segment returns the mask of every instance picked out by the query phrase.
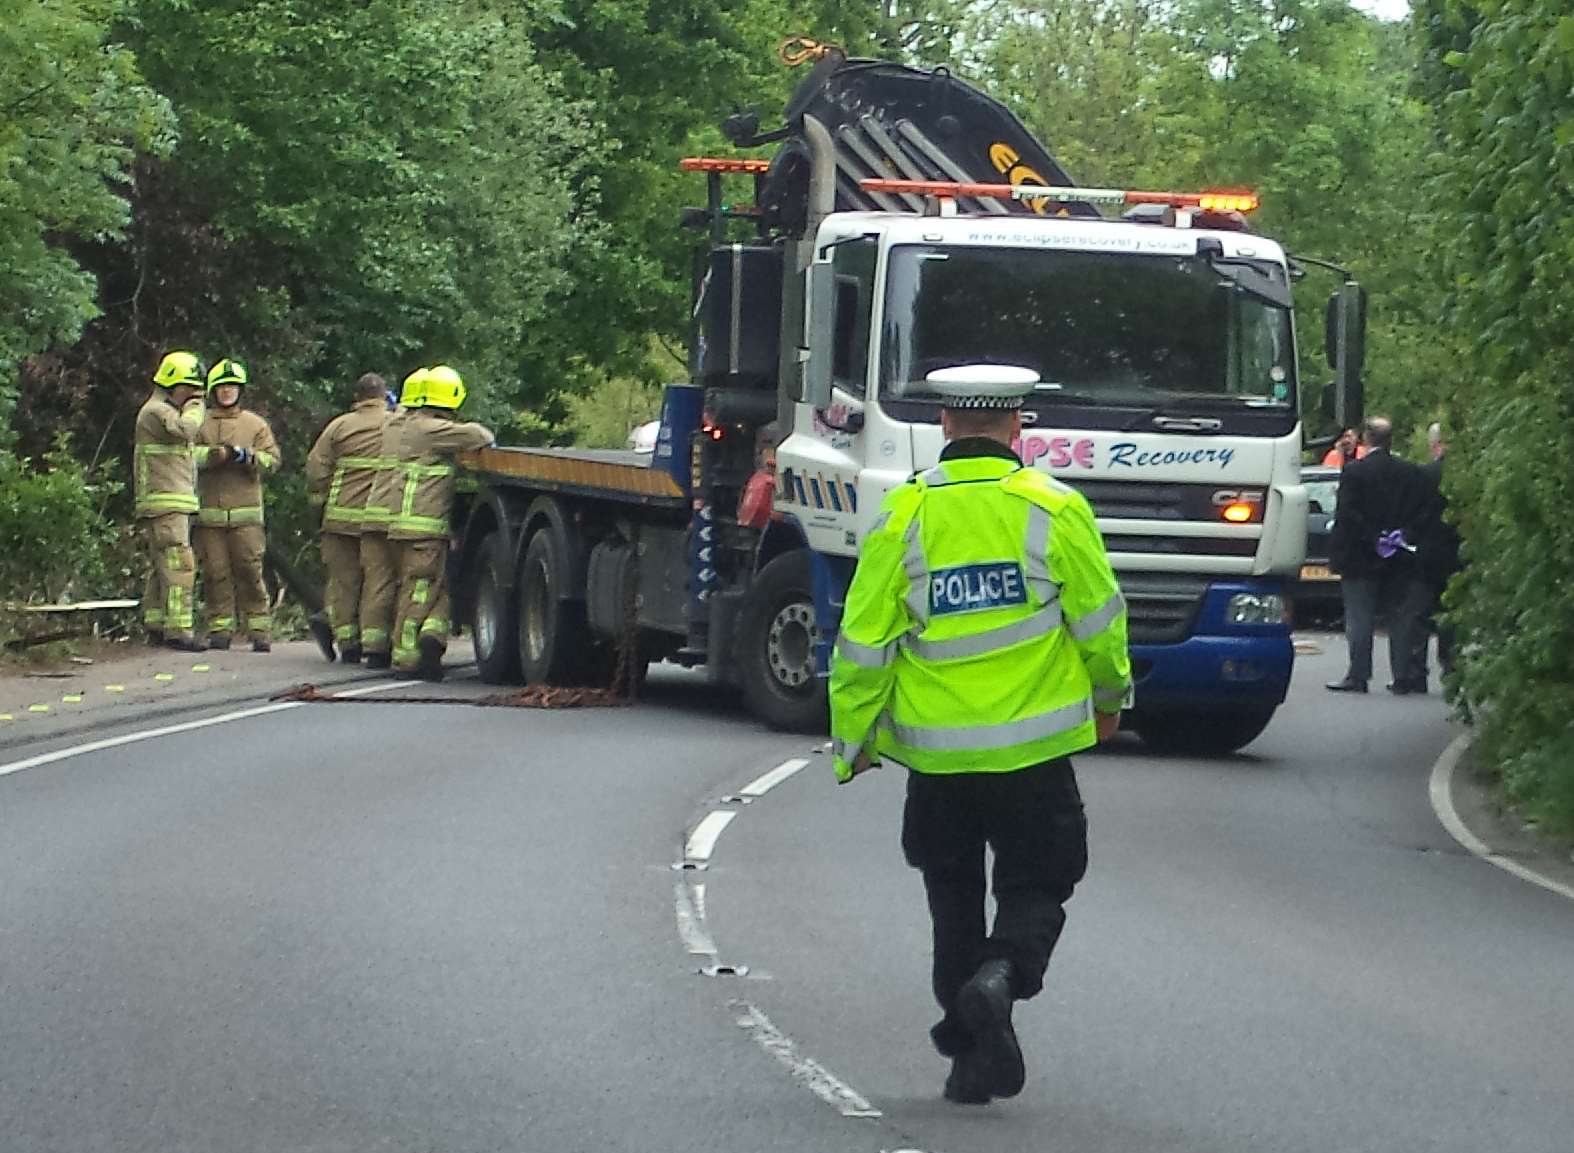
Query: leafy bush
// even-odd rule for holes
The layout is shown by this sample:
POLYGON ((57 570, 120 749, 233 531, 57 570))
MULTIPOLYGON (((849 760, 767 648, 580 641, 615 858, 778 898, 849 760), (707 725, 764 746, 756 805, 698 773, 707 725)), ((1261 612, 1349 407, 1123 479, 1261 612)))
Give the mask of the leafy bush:
POLYGON ((0 449, 0 600, 15 602, 59 601, 65 599, 89 599, 127 591, 131 582, 129 533, 106 517, 105 503, 123 488, 108 466, 90 468, 75 460, 63 440, 38 463, 0 449))
POLYGON ((1510 794, 1531 815, 1562 832, 1574 832, 1574 520, 1574 313, 1568 306, 1568 269, 1574 261, 1574 21, 1563 0, 1429 0, 1416 10, 1427 44, 1421 73, 1449 162, 1436 190, 1435 207, 1453 226, 1441 231, 1452 294, 1445 325, 1469 339, 1469 357, 1456 377, 1449 410, 1456 429, 1447 480, 1463 534, 1466 571, 1449 595, 1470 646, 1461 677, 1467 703, 1481 722, 1482 751, 1500 766, 1510 794))

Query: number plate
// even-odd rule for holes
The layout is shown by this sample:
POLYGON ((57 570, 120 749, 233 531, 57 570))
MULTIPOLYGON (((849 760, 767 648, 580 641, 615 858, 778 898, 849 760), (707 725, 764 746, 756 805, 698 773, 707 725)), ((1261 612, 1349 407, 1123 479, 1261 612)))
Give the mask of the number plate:
POLYGON ((1308 564, 1301 567, 1300 576, 1303 581, 1329 581, 1338 579, 1338 574, 1332 572, 1330 568, 1324 565, 1308 564))

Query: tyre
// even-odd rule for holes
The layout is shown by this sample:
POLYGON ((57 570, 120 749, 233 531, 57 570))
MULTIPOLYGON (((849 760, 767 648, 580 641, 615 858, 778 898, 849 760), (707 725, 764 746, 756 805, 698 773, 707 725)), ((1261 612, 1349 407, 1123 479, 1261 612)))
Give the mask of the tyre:
POLYGON ((503 578, 510 558, 505 554, 502 535, 494 532, 485 537, 477 552, 478 572, 471 622, 476 659, 481 680, 489 684, 505 684, 517 681, 519 676, 518 620, 514 598, 503 589, 503 578))
POLYGON ((1207 756, 1227 755, 1243 748, 1260 736, 1272 719, 1277 707, 1259 705, 1217 710, 1170 710, 1137 708, 1130 716, 1131 725, 1148 746, 1158 752, 1207 756))
POLYGON ((551 527, 538 530, 530 539, 516 581, 518 610, 517 647, 520 665, 526 684, 579 685, 592 675, 602 649, 589 627, 583 602, 564 600, 568 557, 551 527))
POLYGON ((815 675, 814 616, 810 561, 807 552, 799 550, 776 557, 758 573, 740 611, 737 655, 743 691, 751 712, 771 727, 791 732, 824 733, 828 726, 827 681, 815 675))

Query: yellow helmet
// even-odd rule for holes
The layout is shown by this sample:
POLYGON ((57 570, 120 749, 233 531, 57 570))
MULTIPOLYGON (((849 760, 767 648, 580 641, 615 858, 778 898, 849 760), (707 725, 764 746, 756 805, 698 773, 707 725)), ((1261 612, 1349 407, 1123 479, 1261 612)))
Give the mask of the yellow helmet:
POLYGON ((402 383, 399 399, 400 405, 407 409, 419 408, 425 404, 425 388, 429 372, 427 367, 418 368, 407 376, 402 383))
POLYGON ((467 394, 462 378, 457 371, 446 365, 438 365, 428 371, 424 387, 425 402, 428 406, 452 411, 458 409, 463 403, 467 394))
POLYGON ((227 384, 243 386, 249 384, 249 372, 242 362, 228 357, 218 361, 207 374, 207 388, 210 393, 218 386, 227 384))
POLYGON ((173 351, 163 357, 153 377, 153 384, 166 389, 185 385, 200 388, 204 386, 205 369, 198 355, 188 351, 173 351))

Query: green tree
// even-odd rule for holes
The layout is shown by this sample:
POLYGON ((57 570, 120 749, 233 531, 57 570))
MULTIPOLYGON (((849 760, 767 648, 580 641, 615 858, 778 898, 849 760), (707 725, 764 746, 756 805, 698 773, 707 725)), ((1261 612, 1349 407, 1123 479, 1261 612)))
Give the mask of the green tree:
POLYGON ((1425 0, 1414 16, 1424 38, 1421 87, 1436 113, 1441 169, 1433 197, 1449 290, 1442 321, 1465 337, 1466 359, 1450 393, 1453 441, 1447 479, 1465 543, 1466 570, 1449 595, 1470 642, 1462 673, 1465 696, 1480 721, 1481 747, 1530 814, 1574 834, 1574 602, 1567 593, 1574 552, 1574 313, 1568 305, 1568 269, 1574 261, 1574 17, 1563 0, 1425 0))
POLYGON ((168 104, 144 84, 130 52, 110 39, 111 0, 40 3, 36 0, 0 0, 0 444, 9 442, 15 375, 21 360, 54 344, 70 344, 98 313, 95 279, 64 246, 68 240, 114 241, 122 237, 131 214, 127 203, 134 150, 166 153, 173 142, 174 122, 168 104))

